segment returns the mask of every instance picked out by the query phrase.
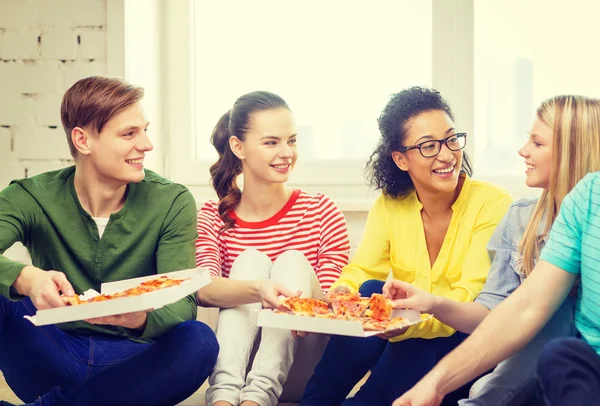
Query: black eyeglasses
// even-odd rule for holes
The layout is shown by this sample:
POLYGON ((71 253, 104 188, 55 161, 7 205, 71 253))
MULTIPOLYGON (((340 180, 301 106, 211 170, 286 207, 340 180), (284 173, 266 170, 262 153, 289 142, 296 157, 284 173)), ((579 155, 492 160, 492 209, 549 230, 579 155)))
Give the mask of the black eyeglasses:
POLYGON ((466 145, 466 141, 467 133, 456 133, 442 140, 431 140, 423 142, 413 146, 403 147, 398 148, 400 152, 404 152, 415 149, 418 149, 423 157, 428 158, 437 156, 440 152, 443 144, 447 146, 449 150, 454 151, 462 150, 466 145))

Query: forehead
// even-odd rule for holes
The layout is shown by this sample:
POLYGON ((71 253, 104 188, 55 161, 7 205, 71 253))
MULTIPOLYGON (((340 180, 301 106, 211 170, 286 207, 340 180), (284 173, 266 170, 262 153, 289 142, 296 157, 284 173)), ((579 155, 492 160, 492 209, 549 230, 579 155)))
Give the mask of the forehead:
POLYGON ((292 113, 288 109, 280 108, 281 109, 259 111, 252 113, 250 119, 249 132, 261 135, 262 136, 287 136, 295 134, 295 125, 292 113))
POLYGON ((141 103, 137 102, 121 111, 112 117, 106 124, 103 129, 103 131, 107 130, 112 131, 118 131, 121 129, 129 128, 133 127, 142 128, 147 125, 148 121, 141 103))
POLYGON ((551 140, 553 137, 553 131, 551 127, 546 124, 541 120, 537 116, 532 123, 532 127, 530 133, 533 136, 539 136, 551 140))
MULTIPOLYGON (((450 117, 442 110, 434 110, 421 113, 410 120, 407 124, 406 138, 404 141, 405 145, 409 145, 413 144, 422 137, 429 136, 433 139, 442 139, 446 137, 449 129, 454 128, 454 123, 450 117)), ((427 140, 425 139, 419 141, 419 142, 427 140)))

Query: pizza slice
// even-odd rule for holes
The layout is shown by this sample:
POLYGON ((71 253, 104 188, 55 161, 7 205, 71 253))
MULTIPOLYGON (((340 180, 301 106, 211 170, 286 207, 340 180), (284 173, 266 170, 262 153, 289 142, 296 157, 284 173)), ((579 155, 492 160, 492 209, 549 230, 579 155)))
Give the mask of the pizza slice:
POLYGON ((293 296, 282 299, 280 303, 282 309, 286 310, 298 315, 310 316, 314 316, 316 314, 325 314, 329 313, 329 309, 327 303, 316 299, 310 298, 304 298, 293 296))
POLYGON ((359 317, 363 316, 369 303, 369 299, 365 298, 361 298, 358 294, 344 293, 340 294, 332 294, 330 297, 330 301, 333 311, 336 316, 350 316, 359 317))
POLYGON ((78 294, 70 297, 62 296, 61 297, 64 303, 68 306, 79 305, 89 303, 99 302, 119 298, 137 296, 145 293, 164 289, 173 286, 177 286, 190 278, 182 279, 177 279, 164 275, 157 278, 145 281, 134 287, 112 294, 101 294, 86 300, 82 300, 78 294))
POLYGON ((391 300, 385 297, 381 294, 373 294, 370 299, 369 303, 369 307, 371 311, 371 317, 378 320, 389 320, 393 309, 393 305, 391 300))
POLYGON ((360 320, 365 330, 378 331, 383 331, 394 330, 402 328, 409 324, 408 320, 401 317, 396 318, 392 319, 384 319, 380 320, 369 317, 365 317, 360 320))

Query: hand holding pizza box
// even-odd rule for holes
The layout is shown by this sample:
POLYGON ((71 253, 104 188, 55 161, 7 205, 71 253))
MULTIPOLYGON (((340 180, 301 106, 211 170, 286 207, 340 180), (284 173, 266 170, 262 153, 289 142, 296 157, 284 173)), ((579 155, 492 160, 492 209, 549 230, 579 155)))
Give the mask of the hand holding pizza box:
POLYGON ((101 284, 101 294, 90 289, 83 294, 62 298, 68 306, 37 311, 35 316, 24 316, 37 326, 103 317, 136 312, 154 310, 175 302, 195 292, 212 281, 208 271, 201 269, 184 270, 101 284))
POLYGON ((291 297, 283 299, 280 308, 274 311, 266 310, 255 312, 254 321, 258 326, 280 328, 301 331, 361 337, 369 337, 383 334, 390 331, 396 331, 405 327, 420 323, 430 317, 422 318, 420 312, 414 310, 394 309, 392 301, 379 294, 375 294, 370 298, 363 298, 356 294, 343 293, 331 295, 329 304, 319 300, 308 298, 291 297))

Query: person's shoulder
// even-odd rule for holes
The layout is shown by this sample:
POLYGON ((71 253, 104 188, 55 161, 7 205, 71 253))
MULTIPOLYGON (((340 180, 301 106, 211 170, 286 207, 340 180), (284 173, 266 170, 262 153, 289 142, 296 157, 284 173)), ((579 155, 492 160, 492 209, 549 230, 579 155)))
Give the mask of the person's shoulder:
POLYGON ((67 181, 73 174, 75 170, 75 165, 58 170, 46 172, 34 176, 21 179, 17 179, 10 182, 9 186, 4 190, 8 192, 18 193, 20 191, 25 191, 32 196, 47 197, 53 195, 67 187, 67 181))
POLYGON ((578 194, 582 194, 582 192, 586 191, 594 196, 592 196, 593 199, 595 195, 595 201, 600 201, 600 172, 592 172, 585 175, 578 183, 574 189, 577 189, 581 192, 578 194))
POLYGON ((305 201, 313 203, 319 205, 323 206, 324 205, 328 206, 332 205, 337 206, 332 198, 326 194, 321 192, 318 192, 314 194, 310 194, 300 189, 295 189, 298 194, 297 201, 305 201))
POLYGON ((522 230, 518 232, 521 235, 529 223, 532 217, 538 201, 538 199, 524 198, 520 198, 512 203, 509 207, 503 221, 509 229, 522 230))
POLYGON ((403 196, 393 196, 389 195, 382 191, 379 196, 375 200, 371 210, 377 210, 392 211, 400 213, 403 210, 409 209, 416 205, 420 204, 417 197, 416 193, 414 190, 403 196))
POLYGON ((490 182, 483 181, 466 177, 465 181, 469 186, 471 195, 475 197, 480 197, 486 200, 503 199, 513 199, 511 194, 505 188, 490 182))
POLYGON ((212 200, 208 200, 201 205, 203 206, 200 206, 199 213, 206 213, 210 215, 214 215, 218 216, 219 215, 218 210, 219 202, 217 201, 212 200))
POLYGON ((154 185, 167 187, 178 188, 185 188, 185 186, 181 184, 172 181, 150 170, 145 169, 145 178, 139 183, 146 183, 150 185, 154 185))
POLYGON ((191 195, 191 193, 186 186, 172 181, 150 170, 145 169, 145 176, 143 180, 137 184, 137 187, 152 195, 160 195, 163 200, 169 196, 173 198, 183 193, 191 195))

